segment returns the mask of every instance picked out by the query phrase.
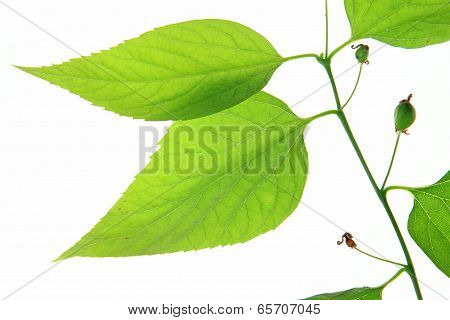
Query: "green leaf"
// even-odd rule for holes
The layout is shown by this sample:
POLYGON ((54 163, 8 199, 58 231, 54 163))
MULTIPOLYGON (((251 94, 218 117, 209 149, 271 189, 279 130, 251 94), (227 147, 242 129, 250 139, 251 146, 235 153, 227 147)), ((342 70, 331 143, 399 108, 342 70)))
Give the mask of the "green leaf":
POLYGON ((437 267, 449 277, 450 275, 450 170, 444 177, 434 184, 426 187, 418 188, 404 188, 411 192, 414 197, 414 205, 408 220, 408 230, 411 236, 418 245, 437 267))
POLYGON ((61 64, 43 67, 20 67, 18 68, 70 91, 98 106, 125 116, 148 120, 178 120, 202 117, 236 105, 258 92, 265 86, 278 66, 285 61, 265 38, 251 29, 235 22, 220 20, 195 20, 158 28, 110 49, 84 57, 71 60, 61 64))
POLYGON ((450 38, 450 2, 445 0, 345 0, 346 13, 350 23, 352 31, 352 40, 357 40, 365 38, 372 38, 393 46, 408 48, 417 48, 448 41, 450 38))
POLYGON ((348 290, 337 292, 320 294, 308 298, 305 300, 382 300, 382 295, 383 287, 369 288, 371 287, 362 287, 358 288, 353 288, 348 290))
POLYGON ((307 154, 303 139, 303 130, 310 121, 296 117, 283 102, 268 94, 262 92, 234 107, 207 117, 174 123, 160 143, 160 149, 153 155, 149 164, 135 179, 120 199, 91 231, 70 249, 61 255, 60 259, 76 256, 98 257, 147 255, 200 249, 245 242, 280 225, 297 207, 305 185, 308 165, 307 154))

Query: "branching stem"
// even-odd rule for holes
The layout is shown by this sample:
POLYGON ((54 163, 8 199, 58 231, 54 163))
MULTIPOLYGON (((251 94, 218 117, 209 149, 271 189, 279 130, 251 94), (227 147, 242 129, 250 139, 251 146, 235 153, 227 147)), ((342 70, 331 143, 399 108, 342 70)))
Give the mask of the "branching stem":
POLYGON ((423 300, 422 296, 412 260, 402 234, 386 198, 386 194, 379 188, 367 164, 355 138, 344 113, 341 109, 341 104, 337 88, 330 64, 332 56, 350 42, 348 41, 333 51, 328 58, 318 62, 323 65, 326 71, 330 81, 338 110, 337 116, 338 116, 343 127, 353 147, 374 190, 383 206, 388 216, 396 234, 403 251, 407 264, 407 271, 411 279, 418 299, 423 300))
POLYGON ((328 38, 329 30, 328 13, 328 2, 329 1, 325 0, 325 19, 326 27, 325 25, 326 30, 325 40, 325 58, 329 57, 328 56, 328 50, 329 36, 328 38))

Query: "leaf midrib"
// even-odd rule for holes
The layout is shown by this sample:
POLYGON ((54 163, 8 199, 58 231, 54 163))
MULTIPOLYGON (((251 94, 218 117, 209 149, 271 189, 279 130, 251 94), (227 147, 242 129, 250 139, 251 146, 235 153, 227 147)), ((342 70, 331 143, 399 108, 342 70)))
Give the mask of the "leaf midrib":
MULTIPOLYGON (((70 76, 66 74, 57 74, 45 72, 38 69, 31 68, 25 67, 20 67, 25 71, 32 73, 37 73, 49 76, 62 77, 89 81, 102 82, 115 83, 113 84, 122 83, 122 84, 127 83, 133 84, 135 83, 139 84, 144 83, 155 83, 167 81, 176 80, 189 79, 197 77, 204 77, 218 74, 223 73, 227 73, 237 71, 248 70, 261 67, 278 65, 282 63, 283 59, 279 58, 281 59, 278 61, 267 63, 250 65, 242 67, 235 67, 226 69, 216 70, 208 72, 204 72, 196 74, 179 76, 170 77, 166 78, 147 81, 121 80, 112 80, 102 79, 87 77, 70 76)), ((101 66, 109 70, 106 66, 102 65, 101 66)))

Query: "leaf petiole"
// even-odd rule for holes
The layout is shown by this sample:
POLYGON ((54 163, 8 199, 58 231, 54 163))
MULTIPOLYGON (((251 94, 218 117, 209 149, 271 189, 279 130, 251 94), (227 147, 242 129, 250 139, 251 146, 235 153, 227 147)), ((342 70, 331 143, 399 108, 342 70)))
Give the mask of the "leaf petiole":
POLYGON ((407 267, 406 265, 396 262, 386 259, 378 257, 374 255, 368 253, 358 248, 355 248, 355 250, 365 255, 378 260, 381 261, 396 265, 403 267, 407 267))
POLYGON ((350 39, 343 43, 331 52, 327 59, 331 61, 331 60, 334 56, 335 55, 341 50, 348 45, 355 41, 354 39, 350 38, 350 39))
POLYGON ((301 54, 287 57, 283 58, 283 62, 284 62, 297 59, 304 58, 309 58, 309 57, 318 59, 320 57, 316 54, 312 53, 308 53, 304 54, 301 54))
POLYGON ((380 284, 379 288, 383 288, 383 289, 399 277, 399 276, 408 268, 404 267, 400 269, 391 277, 391 278, 381 285, 380 284))
POLYGON ((382 191, 386 194, 390 191, 393 190, 399 190, 410 191, 411 188, 404 186, 392 185, 394 186, 390 186, 383 189, 382 191))
POLYGON ((338 111, 336 110, 327 110, 327 111, 320 113, 317 114, 311 117, 305 119, 306 121, 311 122, 315 120, 328 115, 333 114, 337 115, 338 113, 338 111))

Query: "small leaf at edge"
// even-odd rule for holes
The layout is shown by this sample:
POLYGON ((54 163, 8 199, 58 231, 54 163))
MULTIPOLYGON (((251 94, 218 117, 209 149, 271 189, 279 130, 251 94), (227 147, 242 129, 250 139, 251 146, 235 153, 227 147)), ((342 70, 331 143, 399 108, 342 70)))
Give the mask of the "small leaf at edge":
POLYGON ((348 290, 330 293, 319 294, 305 299, 307 300, 382 300, 382 295, 383 287, 369 288, 371 287, 362 287, 358 288, 353 288, 348 290))
POLYGON ((411 192, 414 197, 414 204, 408 220, 408 230, 411 236, 418 245, 437 267, 450 278, 450 171, 434 184, 426 187, 418 188, 406 188, 411 192))
POLYGON ((372 38, 393 46, 408 48, 417 48, 445 42, 450 39, 450 2, 447 0, 399 0, 395 1, 389 0, 345 0, 345 7, 348 19, 350 23, 352 31, 352 40, 357 40, 365 38, 372 38))

